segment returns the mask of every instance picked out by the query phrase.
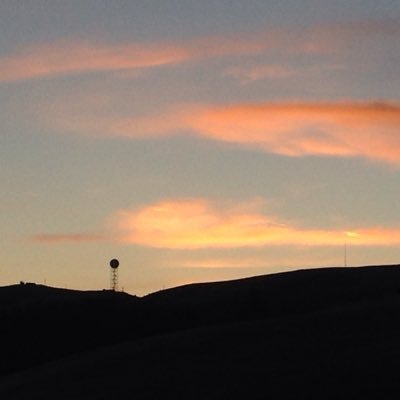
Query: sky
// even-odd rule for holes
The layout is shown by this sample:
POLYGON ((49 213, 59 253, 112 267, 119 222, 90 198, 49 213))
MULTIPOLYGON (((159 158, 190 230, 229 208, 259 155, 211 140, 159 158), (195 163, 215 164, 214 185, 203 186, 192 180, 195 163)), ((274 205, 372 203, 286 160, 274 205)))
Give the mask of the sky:
POLYGON ((92 290, 109 288, 109 260, 119 258, 119 289, 140 295, 188 283, 225 280, 305 268, 391 264, 400 262, 400 2, 393 0, 278 0, 203 0, 112 0, 4 0, 0 1, 0 286, 25 281, 73 289, 92 290))

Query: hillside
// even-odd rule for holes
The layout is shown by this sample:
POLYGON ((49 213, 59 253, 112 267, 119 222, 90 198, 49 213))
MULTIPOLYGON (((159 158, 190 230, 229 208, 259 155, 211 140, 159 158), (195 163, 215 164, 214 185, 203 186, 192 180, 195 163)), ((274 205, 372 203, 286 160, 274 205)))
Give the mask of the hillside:
POLYGON ((130 320, 124 317, 136 312, 139 300, 135 297, 122 293, 115 293, 108 291, 93 291, 89 292, 61 289, 32 284, 24 284, 5 287, 0 288, 0 318, 2 322, 0 334, 1 344, 0 375, 37 365, 43 362, 59 358, 66 355, 111 343, 115 343, 129 336, 128 330, 134 328, 130 320), (113 329, 116 322, 121 329, 113 329))
POLYGON ((308 270, 223 282, 189 285, 163 291, 139 298, 120 293, 68 291, 37 286, 16 286, 0 288, 1 316, 4 322, 2 358, 3 376, 0 380, 0 398, 15 399, 89 399, 124 398, 132 394, 135 398, 202 399, 225 398, 275 398, 279 399, 388 398, 400 394, 397 374, 400 357, 400 269, 396 266, 308 270), (13 368, 7 368, 14 359, 13 368))

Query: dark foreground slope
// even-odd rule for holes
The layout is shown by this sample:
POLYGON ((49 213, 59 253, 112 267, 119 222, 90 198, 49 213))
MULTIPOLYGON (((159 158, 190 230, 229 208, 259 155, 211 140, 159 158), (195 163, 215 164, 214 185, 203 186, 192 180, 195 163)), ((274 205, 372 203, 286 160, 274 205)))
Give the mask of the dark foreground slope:
POLYGON ((330 269, 303 271, 211 284, 191 285, 162 292, 133 301, 131 313, 147 327, 138 329, 129 340, 110 346, 79 353, 27 370, 0 378, 0 399, 120 399, 128 397, 140 399, 212 399, 221 398, 326 399, 397 398, 400 393, 400 270, 396 267, 371 267, 352 269, 330 269))
POLYGON ((122 293, 115 293, 108 291, 91 291, 86 292, 52 288, 33 284, 24 284, 5 287, 0 288, 0 375, 30 367, 74 353, 109 344, 128 338, 134 327, 131 321, 125 317, 138 312, 139 298, 122 293), (118 322, 119 329, 115 329, 114 321, 118 322))
POLYGON ((42 366, 36 369, 5 377, 0 382, 0 397, 6 399, 127 399, 267 399, 386 399, 397 398, 400 392, 399 381, 399 306, 382 304, 373 308, 357 309, 339 313, 330 312, 274 321, 260 320, 185 331, 124 343, 93 352, 78 355, 42 366))

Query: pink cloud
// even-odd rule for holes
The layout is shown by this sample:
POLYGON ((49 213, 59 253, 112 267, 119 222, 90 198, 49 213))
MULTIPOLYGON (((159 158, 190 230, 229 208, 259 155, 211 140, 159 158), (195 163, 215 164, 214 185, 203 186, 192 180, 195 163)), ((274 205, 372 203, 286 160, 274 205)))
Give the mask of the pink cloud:
POLYGON ((118 44, 99 44, 94 42, 78 40, 72 41, 65 41, 34 45, 16 50, 15 52, 0 58, 0 82, 9 82, 50 76, 65 75, 101 71, 126 71, 178 64, 189 61, 232 55, 252 54, 261 52, 266 48, 277 45, 274 40, 260 37, 256 40, 248 35, 239 36, 215 37, 200 38, 187 41, 142 43, 138 42, 133 42, 118 44))
MULTIPOLYGON (((183 62, 232 55, 254 55, 274 51, 290 55, 301 53, 324 54, 337 51, 360 35, 398 35, 400 31, 399 24, 394 20, 388 21, 363 21, 341 24, 329 24, 314 26, 298 31, 292 31, 283 29, 263 30, 233 35, 202 37, 188 40, 151 42, 149 43, 133 42, 118 44, 107 43, 101 44, 97 41, 72 40, 38 44, 19 49, 0 58, 0 82, 9 82, 44 77, 98 71, 119 71, 148 68, 159 66, 178 64, 183 62)), ((264 74, 278 76, 285 72, 276 70, 263 71, 264 74)))
POLYGON ((103 43, 87 40, 75 40, 41 43, 18 49, 0 58, 0 82, 10 82, 51 76, 66 75, 99 71, 126 71, 178 64, 189 61, 198 61, 215 57, 261 54, 267 52, 276 51, 288 53, 325 53, 331 50, 332 43, 320 42, 312 29, 303 33, 286 31, 281 29, 228 35, 202 37, 185 40, 145 42, 103 43))
POLYGON ((206 106, 181 106, 153 115, 135 118, 106 115, 94 115, 80 114, 71 116, 68 112, 54 110, 47 118, 53 119, 50 123, 69 132, 120 137, 143 138, 171 135, 184 132, 191 132, 209 139, 241 145, 271 153, 294 157, 313 156, 348 157, 358 157, 393 164, 400 164, 400 104, 396 102, 314 102, 256 103, 206 106))
POLYGON ((194 114, 187 116, 187 125, 198 134, 217 140, 257 147, 267 152, 291 156, 354 156, 394 163, 400 163, 400 105, 396 103, 386 103, 345 102, 341 103, 287 103, 247 104, 206 108, 194 114))
POLYGON ((113 71, 142 68, 146 68, 177 63, 186 60, 189 56, 188 51, 184 48, 172 45, 153 45, 132 43, 124 45, 98 45, 87 42, 72 41, 33 46, 20 50, 6 57, 0 58, 0 81, 6 82, 57 75, 74 74, 83 72, 100 71, 113 71))

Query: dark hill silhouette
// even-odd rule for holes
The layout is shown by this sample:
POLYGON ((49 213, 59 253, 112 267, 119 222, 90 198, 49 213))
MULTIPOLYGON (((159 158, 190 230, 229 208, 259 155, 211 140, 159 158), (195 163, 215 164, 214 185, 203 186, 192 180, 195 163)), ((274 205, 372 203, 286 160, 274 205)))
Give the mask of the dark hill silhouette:
POLYGON ((201 399, 225 398, 326 399, 397 398, 400 393, 399 365, 400 361, 400 269, 397 265, 359 268, 335 268, 299 271, 224 282, 188 285, 155 293, 141 298, 106 291, 84 292, 25 285, 0 288, 0 310, 2 323, 2 374, 16 373, 0 378, 0 398, 25 399, 69 398, 80 399, 124 398, 131 395, 136 398, 201 399), (34 369, 21 370, 41 364, 34 369))
MULTIPOLYGON (((26 307, 37 307, 49 305, 55 302, 65 302, 65 303, 79 299, 91 300, 110 297, 116 298, 115 293, 106 290, 100 291, 82 291, 59 288, 55 288, 31 283, 21 283, 21 284, 3 287, 0 287, 0 313, 9 310, 22 309, 26 307)), ((122 293, 117 292, 117 294, 121 300, 123 296, 131 301, 138 298, 122 293)))
POLYGON ((132 323, 125 318, 134 313, 139 302, 139 298, 122 293, 116 293, 108 291, 77 291, 47 287, 30 283, 5 287, 0 288, 0 320, 2 321, 0 333, 1 344, 0 375, 6 373, 32 366, 76 352, 110 343, 115 343, 129 336, 129 329, 133 328, 132 323), (114 329, 114 324, 118 325, 119 329, 114 329))
POLYGON ((390 297, 397 297, 400 289, 400 268, 396 266, 381 266, 377 267, 349 268, 329 268, 293 271, 294 272, 260 276, 230 281, 187 285, 154 293, 142 298, 146 306, 153 313, 157 313, 157 321, 163 320, 166 325, 171 321, 175 324, 188 327, 202 326, 219 323, 258 319, 283 317, 288 315, 315 312, 325 309, 378 301, 390 297))

